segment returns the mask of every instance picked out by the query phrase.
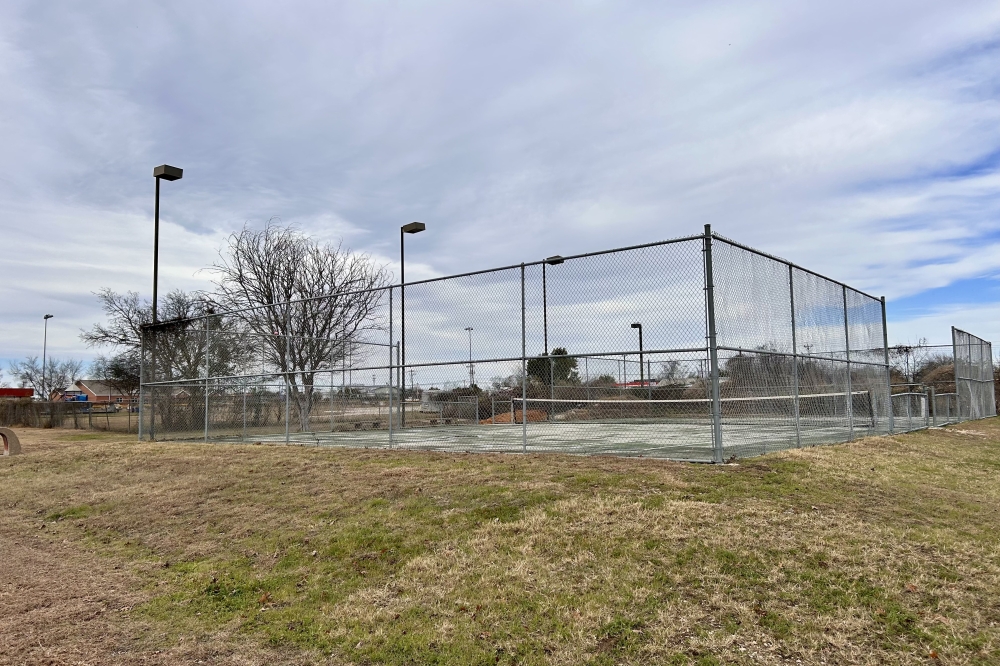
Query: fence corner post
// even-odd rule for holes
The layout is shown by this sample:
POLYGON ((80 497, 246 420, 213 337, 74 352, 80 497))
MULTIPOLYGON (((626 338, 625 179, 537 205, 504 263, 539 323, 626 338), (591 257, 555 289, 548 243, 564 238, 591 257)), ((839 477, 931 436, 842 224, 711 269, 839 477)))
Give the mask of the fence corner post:
POLYGON ((881 307, 883 342, 884 360, 886 376, 888 417, 889 423, 889 433, 894 434, 894 411, 892 399, 892 389, 891 370, 889 362, 889 351, 887 334, 886 301, 884 296, 880 297, 881 307))
POLYGON ((706 224, 704 234, 704 265, 708 337, 708 349, 710 357, 712 392, 713 459, 714 463, 724 463, 724 453, 721 422, 720 371, 719 367, 714 290, 714 275, 712 257, 712 238, 711 225, 706 224))
MULTIPOLYGON (((522 331, 522 396, 521 400, 522 412, 522 453, 526 453, 527 445, 527 404, 526 397, 527 382, 526 337, 526 300, 525 267, 523 262, 520 267, 521 277, 521 297, 522 331)), ((512 407, 512 419, 514 415, 513 406, 512 407)))

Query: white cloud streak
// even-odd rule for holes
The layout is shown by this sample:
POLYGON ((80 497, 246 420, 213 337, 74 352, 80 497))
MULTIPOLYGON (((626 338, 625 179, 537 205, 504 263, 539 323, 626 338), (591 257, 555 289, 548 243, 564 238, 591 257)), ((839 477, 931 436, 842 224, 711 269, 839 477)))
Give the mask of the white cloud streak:
POLYGON ((891 299, 1000 271, 1000 39, 1000 7, 994 2, 801 3, 797 2, 295 3, 181 1, 161 4, 11 2, 0 6, 0 232, 5 272, 0 278, 0 359, 37 351, 42 310, 52 310, 51 348, 61 355, 85 355, 76 333, 100 317, 92 292, 101 287, 150 293, 152 167, 165 161, 185 168, 185 179, 163 186, 162 290, 205 286, 204 272, 227 233, 277 216, 325 239, 339 238, 396 268, 398 224, 421 218, 429 229, 408 246, 408 276, 422 277, 695 233, 703 225, 891 299))

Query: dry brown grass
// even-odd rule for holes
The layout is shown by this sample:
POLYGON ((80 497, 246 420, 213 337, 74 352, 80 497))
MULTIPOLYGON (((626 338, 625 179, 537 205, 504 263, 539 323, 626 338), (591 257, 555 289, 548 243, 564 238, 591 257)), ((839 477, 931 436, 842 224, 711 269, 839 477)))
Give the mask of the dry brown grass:
POLYGON ((1000 516, 1000 423, 995 419, 944 429, 779 454, 725 466, 697 466, 651 460, 151 443, 50 431, 21 431, 26 455, 0 461, 0 545, 5 571, 0 589, 0 663, 255 663, 838 664, 1000 664, 1000 516))

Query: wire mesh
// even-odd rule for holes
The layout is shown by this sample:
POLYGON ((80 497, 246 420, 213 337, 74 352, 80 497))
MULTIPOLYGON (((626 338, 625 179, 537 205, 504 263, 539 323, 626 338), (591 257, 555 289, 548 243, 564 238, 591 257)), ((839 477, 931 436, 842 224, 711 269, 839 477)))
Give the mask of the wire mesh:
POLYGON ((893 417, 905 428, 921 427, 920 421, 957 419, 983 400, 988 342, 963 338, 968 377, 926 394, 907 384, 894 387, 885 344, 883 302, 847 286, 709 232, 693 237, 367 290, 335 294, 162 323, 143 329, 141 436, 150 438, 310 443, 319 445, 635 455, 715 462, 792 447, 843 441, 870 433, 890 432, 893 417))
POLYGON ((962 417, 973 419, 996 416, 996 407, 991 343, 954 327, 952 331, 954 354, 955 380, 958 408, 962 417))

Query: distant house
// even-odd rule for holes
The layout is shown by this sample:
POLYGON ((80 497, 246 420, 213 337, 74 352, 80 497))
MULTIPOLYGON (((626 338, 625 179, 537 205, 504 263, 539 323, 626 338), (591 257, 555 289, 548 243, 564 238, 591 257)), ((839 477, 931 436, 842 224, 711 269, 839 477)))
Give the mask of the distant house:
POLYGON ((78 388, 74 385, 73 385, 60 389, 56 389, 51 392, 49 397, 49 401, 56 402, 87 401, 86 395, 78 388))
POLYGON ((80 391, 80 395, 85 396, 85 401, 96 403, 104 403, 123 404, 128 405, 137 402, 137 399, 114 389, 106 383, 99 380, 86 379, 82 379, 75 382, 75 387, 80 391))

